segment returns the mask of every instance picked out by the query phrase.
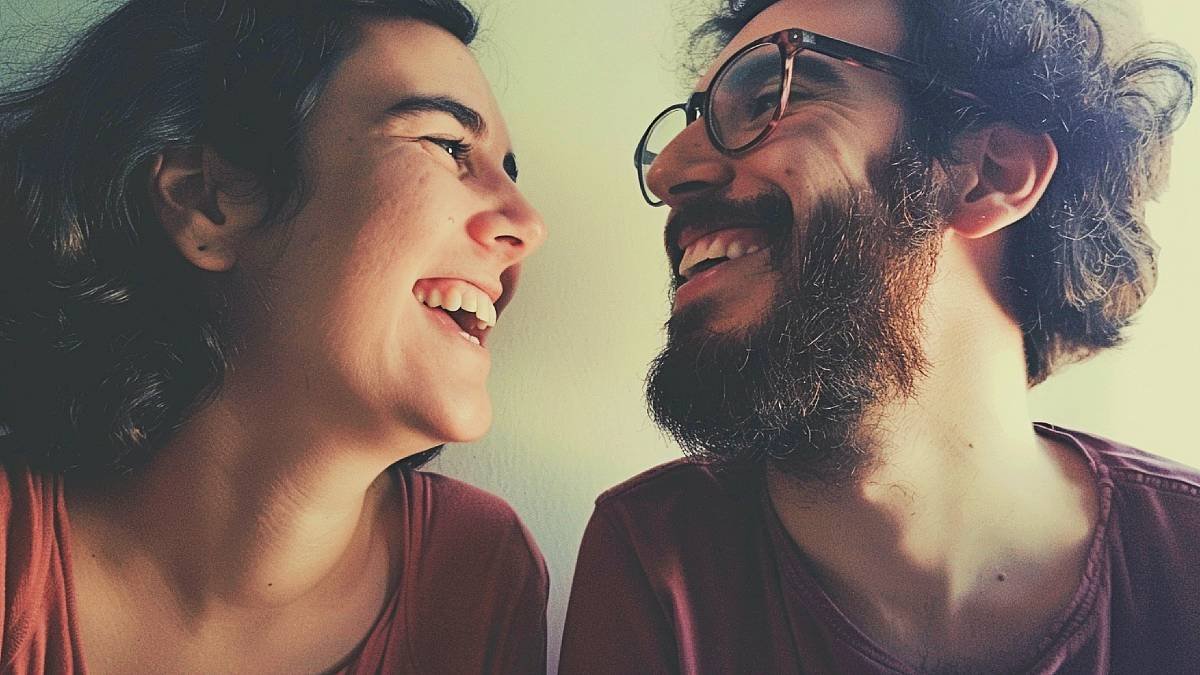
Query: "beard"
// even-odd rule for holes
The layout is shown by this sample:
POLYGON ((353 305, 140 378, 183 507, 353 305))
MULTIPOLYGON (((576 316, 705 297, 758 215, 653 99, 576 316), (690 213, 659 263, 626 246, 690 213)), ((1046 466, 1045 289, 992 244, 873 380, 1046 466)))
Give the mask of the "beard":
POLYGON ((686 205, 672 222, 683 221, 692 213, 736 212, 758 218, 771 235, 771 265, 779 274, 770 311, 761 323, 730 333, 715 333, 705 326, 715 307, 703 300, 694 302, 671 318, 667 325, 667 345, 651 365, 646 386, 648 406, 656 424, 672 435, 687 454, 722 467, 768 463, 799 480, 836 487, 850 483, 869 469, 873 460, 871 412, 882 402, 912 395, 925 368, 920 311, 940 250, 939 192, 931 162, 907 145, 889 159, 875 163, 866 188, 826 194, 805 218, 806 227, 798 228, 788 196, 775 189, 746 202, 708 201, 686 205))

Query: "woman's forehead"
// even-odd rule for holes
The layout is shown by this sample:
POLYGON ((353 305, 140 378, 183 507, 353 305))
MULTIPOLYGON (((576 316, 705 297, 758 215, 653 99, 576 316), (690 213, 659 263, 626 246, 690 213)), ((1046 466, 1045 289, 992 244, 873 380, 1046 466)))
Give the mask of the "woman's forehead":
POLYGON ((358 42, 335 71, 323 95, 333 106, 384 111, 397 100, 416 95, 449 97, 477 111, 491 133, 504 133, 504 123, 487 79, 469 49, 450 33, 435 25, 412 19, 383 19, 364 22, 358 42))

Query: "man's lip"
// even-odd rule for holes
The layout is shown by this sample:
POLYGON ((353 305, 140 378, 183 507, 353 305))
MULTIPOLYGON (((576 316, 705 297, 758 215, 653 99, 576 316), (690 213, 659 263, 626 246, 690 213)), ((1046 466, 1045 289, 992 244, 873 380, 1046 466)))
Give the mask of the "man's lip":
POLYGON ((728 229, 767 229, 762 223, 721 223, 708 225, 694 225, 685 227, 680 233, 676 246, 680 251, 684 251, 695 242, 704 237, 715 232, 728 229))
POLYGON ((667 252, 672 272, 678 276, 678 270, 687 248, 704 237, 719 231, 733 229, 747 229, 760 230, 766 233, 767 246, 771 245, 776 238, 776 230, 768 224, 763 222, 738 222, 724 221, 719 223, 707 224, 687 225, 679 231, 679 235, 675 244, 668 241, 667 252))
POLYGON ((691 302, 695 295, 702 292, 717 275, 730 272, 730 267, 737 267, 741 263, 749 262, 761 255, 769 255, 770 248, 766 247, 754 253, 732 260, 728 260, 698 273, 688 278, 678 277, 679 283, 675 290, 674 307, 676 309, 691 302))

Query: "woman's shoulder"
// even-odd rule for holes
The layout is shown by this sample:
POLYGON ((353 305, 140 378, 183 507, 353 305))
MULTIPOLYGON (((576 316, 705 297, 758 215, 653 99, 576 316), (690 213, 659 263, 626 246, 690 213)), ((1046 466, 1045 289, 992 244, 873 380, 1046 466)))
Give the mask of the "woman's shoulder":
POLYGON ((426 471, 410 470, 401 472, 399 483, 405 495, 407 527, 403 598, 407 614, 421 619, 408 625, 407 641, 418 672, 534 672, 545 668, 546 612, 549 580, 545 562, 535 542, 511 506, 500 497, 456 479, 426 471))
POLYGON ((402 481, 407 504, 407 516, 414 521, 410 525, 426 532, 430 537, 429 543, 478 547, 490 549, 505 548, 514 552, 523 551, 540 561, 541 556, 533 539, 512 506, 500 497, 480 488, 454 478, 428 471, 413 470, 402 472, 402 481))
POLYGON ((62 508, 60 476, 31 470, 24 462, 4 460, 0 462, 0 551, 8 551, 14 544, 30 544, 39 534, 49 534, 62 508))
MULTIPOLYGON (((65 531, 66 522, 61 475, 33 471, 23 462, 0 460, 0 569, 10 582, 15 578, 20 579, 44 566, 49 557, 45 552, 56 550, 65 531)), ((0 587, 10 596, 14 589, 6 586, 0 577, 0 587)))
POLYGON ((67 663, 58 657, 69 657, 71 640, 67 614, 69 610, 65 508, 62 496, 62 480, 60 475, 36 472, 19 462, 3 460, 0 464, 0 630, 0 654, 5 658, 0 667, 4 672, 25 672, 22 659, 31 659, 32 672, 37 671, 43 655, 57 663, 67 663))

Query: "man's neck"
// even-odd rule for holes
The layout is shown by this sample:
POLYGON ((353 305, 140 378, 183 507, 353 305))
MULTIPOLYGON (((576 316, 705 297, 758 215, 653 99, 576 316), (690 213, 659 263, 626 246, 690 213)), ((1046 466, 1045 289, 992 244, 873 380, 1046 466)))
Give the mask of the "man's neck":
POLYGON ((838 606, 865 632, 900 655, 916 658, 921 647, 962 659, 989 652, 987 660, 995 663, 1007 649, 998 642, 1020 644, 1033 639, 1069 602, 1080 582, 1099 507, 1094 479, 1084 457, 1071 448, 1036 433, 1027 412, 1027 390, 1020 332, 994 330, 999 321, 978 321, 979 312, 951 306, 935 287, 931 293, 941 317, 974 316, 925 340, 931 366, 913 396, 882 406, 870 420, 870 451, 875 461, 867 473, 845 489, 811 488, 774 469, 768 471, 768 493, 784 527, 811 562, 823 586, 838 606))
POLYGON ((982 654, 994 664, 1006 647, 996 643, 1023 645, 1043 637, 1038 631, 1052 621, 1069 602, 1081 580, 1098 508, 1088 469, 1068 450, 1035 436, 1031 430, 1027 437, 1006 436, 909 441, 910 445, 889 448, 883 464, 868 478, 837 494, 810 491, 777 471, 768 472, 768 491, 785 529, 811 562, 820 583, 843 612, 865 632, 901 656, 916 656, 911 650, 922 646, 963 661, 982 654))

